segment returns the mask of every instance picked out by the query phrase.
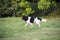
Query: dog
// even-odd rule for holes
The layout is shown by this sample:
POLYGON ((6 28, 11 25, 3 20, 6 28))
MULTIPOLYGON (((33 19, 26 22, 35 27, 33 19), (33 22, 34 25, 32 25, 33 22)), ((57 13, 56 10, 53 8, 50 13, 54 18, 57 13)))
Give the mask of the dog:
POLYGON ((23 16, 22 19, 23 20, 26 22, 25 27, 28 25, 32 25, 30 26, 33 27, 33 23, 35 23, 39 26, 37 27, 40 27, 40 22, 42 21, 46 21, 46 19, 44 19, 36 17, 27 16, 23 16))

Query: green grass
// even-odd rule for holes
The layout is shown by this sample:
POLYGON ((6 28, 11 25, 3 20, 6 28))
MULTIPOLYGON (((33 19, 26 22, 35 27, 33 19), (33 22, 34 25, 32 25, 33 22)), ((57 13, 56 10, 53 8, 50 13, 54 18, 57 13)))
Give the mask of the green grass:
POLYGON ((37 25, 34 24, 34 27, 29 27, 31 26, 24 27, 25 22, 22 21, 21 18, 16 17, 18 18, 11 18, 7 17, 9 18, 0 18, 0 40, 60 40, 60 19, 48 19, 47 22, 41 22, 41 27, 39 28, 38 29, 37 25))

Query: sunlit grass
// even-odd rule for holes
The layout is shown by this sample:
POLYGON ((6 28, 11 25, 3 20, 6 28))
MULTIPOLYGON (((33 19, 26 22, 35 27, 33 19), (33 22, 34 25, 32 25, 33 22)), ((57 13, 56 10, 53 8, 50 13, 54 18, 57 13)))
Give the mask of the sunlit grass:
POLYGON ((9 18, 0 18, 0 40, 60 40, 59 36, 60 38, 60 19, 48 19, 47 22, 41 22, 41 27, 39 28, 38 29, 37 25, 34 24, 34 27, 29 27, 31 26, 24 27, 25 22, 22 21, 21 18, 17 17, 18 18, 11 18, 7 17, 9 18))

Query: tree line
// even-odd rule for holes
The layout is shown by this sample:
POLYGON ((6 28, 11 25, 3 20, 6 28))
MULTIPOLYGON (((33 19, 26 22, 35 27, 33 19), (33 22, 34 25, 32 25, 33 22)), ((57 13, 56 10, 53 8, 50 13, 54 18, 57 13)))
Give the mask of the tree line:
POLYGON ((12 16, 17 17, 19 17, 24 15, 35 16, 46 16, 50 14, 54 14, 54 13, 59 15, 60 14, 59 9, 60 11, 60 3, 55 0, 0 0, 0 17, 9 17, 7 16, 14 17, 12 16), (55 12, 56 11, 58 12, 55 12))

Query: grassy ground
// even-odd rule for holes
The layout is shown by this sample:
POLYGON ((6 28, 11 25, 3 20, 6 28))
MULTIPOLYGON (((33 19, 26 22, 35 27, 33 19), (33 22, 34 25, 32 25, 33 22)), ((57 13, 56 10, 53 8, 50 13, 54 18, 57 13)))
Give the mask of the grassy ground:
POLYGON ((60 40, 60 19, 48 19, 48 21, 46 22, 41 22, 41 27, 40 28, 36 27, 38 26, 34 24, 34 27, 29 27, 31 26, 24 27, 24 23, 25 24, 20 18, 0 18, 0 40, 60 40))

